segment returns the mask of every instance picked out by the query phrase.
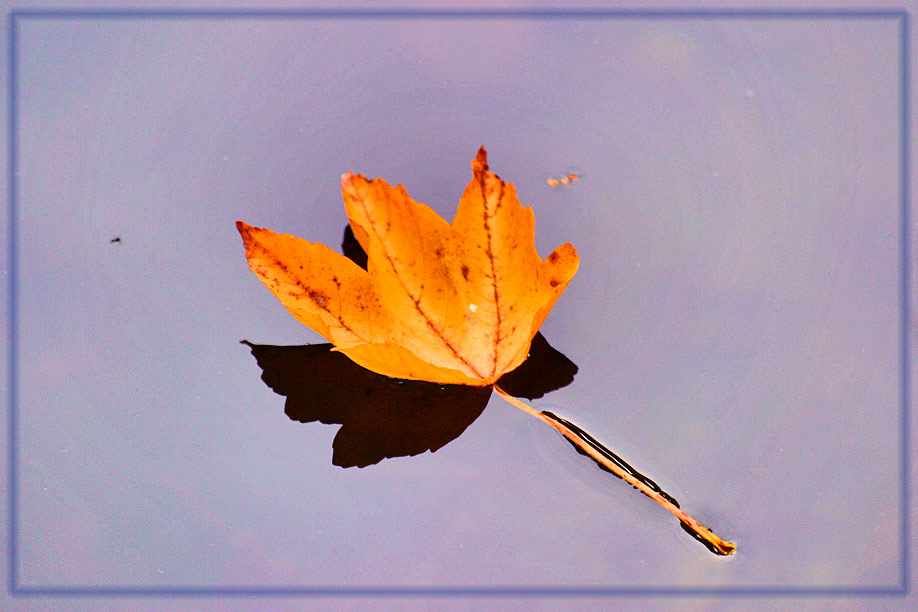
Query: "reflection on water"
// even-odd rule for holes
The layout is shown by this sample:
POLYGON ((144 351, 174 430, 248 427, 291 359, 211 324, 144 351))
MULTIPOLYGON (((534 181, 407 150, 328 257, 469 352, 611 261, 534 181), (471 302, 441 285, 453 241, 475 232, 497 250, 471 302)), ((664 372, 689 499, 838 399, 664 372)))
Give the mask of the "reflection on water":
MULTIPOLYGON (((275 392, 286 397, 285 412, 291 419, 304 423, 316 421, 343 425, 334 439, 332 463, 342 467, 364 467, 392 457, 411 456, 427 451, 435 451, 456 438, 482 413, 491 395, 492 387, 474 387, 392 379, 364 369, 339 352, 333 352, 331 344, 292 346, 258 345, 244 340, 263 371, 262 380, 275 392)), ((516 369, 500 378, 498 384, 503 390, 517 397, 533 399, 572 383, 578 367, 562 354, 550 346, 540 332, 532 340, 528 359, 516 369)), ((343 254, 365 269, 368 258, 347 225, 345 229, 342 247, 343 254)))
MULTIPOLYGON (((263 371, 262 380, 275 392, 286 397, 285 412, 292 420, 343 425, 334 439, 332 463, 342 467, 364 467, 392 457, 411 456, 430 450, 434 452, 457 437, 482 413, 491 395, 491 387, 474 387, 392 379, 366 370, 339 352, 331 352, 332 344, 293 346, 257 345, 244 340, 263 371)), ((498 381, 499 386, 519 397, 535 398, 571 382, 578 368, 538 334, 534 339, 528 360, 498 381)))
POLYGON ((262 379, 275 392, 286 397, 285 412, 291 419, 304 423, 316 421, 342 425, 333 442, 333 464, 343 467, 363 467, 391 457, 416 455, 428 450, 435 451, 460 435, 484 410, 491 393, 490 388, 442 385, 420 381, 400 381, 376 374, 361 367, 341 353, 331 351, 332 345, 280 346, 256 345, 245 341, 263 371, 262 379))
MULTIPOLYGON (((602 444, 577 425, 548 411, 542 411, 540 414, 561 426, 571 434, 564 436, 577 452, 594 460, 599 468, 621 479, 632 478, 637 484, 633 487, 653 498, 653 493, 676 509, 680 509, 680 503, 665 491, 654 481, 634 468, 621 457, 602 444)), ((710 552, 720 556, 728 556, 733 554, 736 548, 732 542, 726 542, 716 536, 705 527, 701 526, 693 519, 689 522, 680 518, 680 525, 683 530, 705 546, 710 552)))
POLYGON ((356 239, 349 224, 345 226, 342 244, 342 253, 348 258, 365 270, 367 269, 368 256, 356 239))

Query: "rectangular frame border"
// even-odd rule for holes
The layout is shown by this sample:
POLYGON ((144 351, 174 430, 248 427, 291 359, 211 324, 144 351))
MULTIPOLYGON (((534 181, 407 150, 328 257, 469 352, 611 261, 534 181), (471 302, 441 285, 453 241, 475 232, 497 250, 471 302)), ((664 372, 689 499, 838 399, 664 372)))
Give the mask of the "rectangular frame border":
POLYGON ((13 9, 8 15, 8 228, 9 293, 8 298, 8 470, 8 591, 15 596, 94 597, 235 597, 250 596, 377 597, 641 597, 705 597, 718 596, 757 597, 809 597, 902 596, 909 594, 910 468, 910 362, 909 339, 910 289, 910 59, 910 15, 906 9, 858 10, 720 10, 552 9, 438 10, 432 9, 334 10, 241 10, 13 9), (162 586, 141 587, 119 586, 20 586, 18 567, 18 440, 17 325, 18 255, 16 246, 18 198, 18 61, 19 23, 28 20, 59 19, 89 20, 180 19, 238 20, 243 19, 394 20, 407 18, 444 20, 453 19, 518 19, 541 20, 597 19, 662 20, 711 19, 798 19, 833 20, 856 19, 891 20, 899 22, 900 113, 899 122, 900 259, 899 266, 900 313, 900 429, 899 436, 900 468, 899 501, 900 573, 898 586, 834 587, 604 587, 582 586, 554 587, 533 586, 477 587, 292 587, 236 586, 232 587, 162 586))

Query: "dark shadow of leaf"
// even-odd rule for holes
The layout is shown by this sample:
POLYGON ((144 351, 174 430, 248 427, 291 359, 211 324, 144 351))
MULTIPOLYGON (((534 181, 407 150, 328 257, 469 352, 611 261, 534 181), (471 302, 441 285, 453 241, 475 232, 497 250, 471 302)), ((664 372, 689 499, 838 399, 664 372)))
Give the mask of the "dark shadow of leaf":
MULTIPOLYGON (((491 394, 491 387, 475 387, 393 379, 368 371, 338 352, 331 352, 332 344, 293 346, 257 345, 244 340, 263 371, 262 380, 277 394, 286 396, 285 412, 292 420, 342 425, 333 443, 333 464, 343 467, 365 467, 387 458, 415 455, 429 450, 433 452, 459 436, 483 412, 491 394)), ((577 368, 539 336, 540 349, 532 353, 524 366, 500 379, 498 384, 508 392, 523 397, 538 397, 549 391, 549 377, 541 374, 556 366, 541 361, 543 357, 568 365, 569 376, 563 384, 569 384, 577 368), (512 374, 514 379, 505 388, 503 380, 512 374), (526 378, 526 371, 534 372, 535 378, 526 378)))
POLYGON ((343 467, 363 467, 391 457, 406 456, 437 450, 460 435, 483 412, 491 393, 491 387, 473 387, 391 379, 362 368, 340 353, 331 351, 332 344, 297 346, 256 345, 245 341, 263 371, 262 379, 275 392, 286 397, 285 412, 291 419, 305 423, 314 421, 342 425, 333 443, 333 464, 343 467))
POLYGON ((552 347, 539 331, 533 338, 527 360, 516 369, 503 375, 496 385, 511 395, 532 400, 539 398, 550 392, 569 385, 573 380, 578 370, 577 366, 563 354, 552 347))
POLYGON ((354 236, 351 226, 349 224, 345 226, 342 243, 342 251, 343 255, 350 259, 359 266, 366 270, 367 266, 368 256, 354 236))

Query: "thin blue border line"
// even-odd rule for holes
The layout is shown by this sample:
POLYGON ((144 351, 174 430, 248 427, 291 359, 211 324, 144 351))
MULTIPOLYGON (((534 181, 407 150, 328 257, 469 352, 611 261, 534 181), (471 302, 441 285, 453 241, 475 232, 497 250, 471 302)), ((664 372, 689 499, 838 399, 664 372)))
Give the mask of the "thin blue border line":
POLYGON ((8 255, 9 276, 8 285, 8 314, 9 318, 8 341, 8 357, 9 379, 8 383, 9 495, 8 511, 9 529, 8 555, 9 571, 9 590, 15 592, 18 581, 18 451, 17 370, 16 349, 18 342, 17 320, 18 268, 16 241, 17 233, 18 183, 16 179, 18 168, 18 129, 17 102, 18 92, 17 79, 18 75, 17 52, 17 20, 11 16, 8 26, 8 98, 8 164, 9 232, 8 255))
POLYGON ((754 17, 775 19, 796 18, 826 18, 830 19, 849 18, 879 18, 902 17, 904 9, 759 9, 739 10, 717 9, 686 9, 664 10, 614 8, 604 9, 420 9, 241 9, 237 10, 179 9, 146 10, 142 9, 14 9, 11 13, 22 17, 54 19, 139 18, 143 17, 160 18, 277 19, 293 17, 335 19, 369 18, 382 19, 427 18, 488 19, 503 18, 527 19, 540 18, 624 18, 647 19, 712 18, 725 19, 754 17))
POLYGON ((910 520, 910 421, 909 417, 910 395, 910 353, 909 349, 910 307, 910 185, 910 101, 909 80, 910 72, 909 37, 910 19, 907 11, 901 19, 901 83, 900 87, 901 103, 901 139, 900 195, 902 199, 900 219, 901 225, 901 321, 901 411, 900 436, 901 464, 900 517, 901 575, 901 587, 906 594, 909 590, 910 549, 909 544, 910 520))
POLYGON ((905 595, 910 591, 909 508, 909 349, 908 338, 910 271, 909 195, 910 143, 909 14, 905 9, 879 10, 667 10, 663 11, 616 9, 498 10, 430 10, 420 9, 365 11, 361 10, 101 10, 14 10, 9 12, 9 156, 9 291, 9 455, 10 477, 9 500, 9 589, 13 595, 90 597, 107 596, 318 596, 380 597, 433 596, 675 596, 679 597, 725 595, 758 597, 769 596, 811 596, 834 597, 905 595), (17 19, 60 19, 215 18, 220 19, 287 18, 291 17, 321 19, 484 18, 554 18, 563 19, 592 18, 682 19, 686 18, 843 19, 898 18, 901 26, 900 50, 901 154, 901 301, 901 364, 902 404, 900 440, 901 460, 900 508, 901 584, 897 587, 735 587, 731 588, 695 587, 610 588, 594 587, 416 587, 217 587, 150 587, 86 586, 66 587, 18 586, 18 433, 16 368, 17 326, 17 277, 18 265, 16 243, 18 192, 18 108, 17 19))
POLYGON ((750 597, 797 597, 801 595, 827 597, 899 596, 905 594, 898 587, 852 588, 841 587, 813 588, 801 592, 774 587, 740 587, 726 591, 715 587, 604 587, 586 586, 556 587, 510 586, 476 587, 265 587, 258 586, 222 588, 218 587, 155 587, 22 587, 14 594, 18 596, 78 597, 121 596, 144 597, 172 596, 179 597, 249 596, 380 597, 518 597, 523 596, 556 597, 636 596, 651 597, 709 597, 723 595, 750 597))

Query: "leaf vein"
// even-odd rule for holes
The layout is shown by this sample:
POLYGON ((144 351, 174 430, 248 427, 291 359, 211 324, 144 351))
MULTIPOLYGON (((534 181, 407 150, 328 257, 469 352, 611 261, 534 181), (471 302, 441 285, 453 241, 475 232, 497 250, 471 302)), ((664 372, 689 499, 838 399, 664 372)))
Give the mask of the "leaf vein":
MULTIPOLYGON (((364 215, 368 221, 371 229, 381 247, 382 252, 387 262, 391 268, 402 289, 409 298, 427 326, 438 340, 450 351, 454 358, 480 378, 485 378, 473 364, 463 357, 457 349, 444 334, 442 330, 427 313, 421 304, 420 295, 415 296, 405 283, 397 258, 391 254, 380 230, 380 225, 371 213, 363 198, 358 196, 357 200, 363 209, 364 215)), ((388 222, 386 229, 391 231, 391 222, 388 222)), ((403 198, 407 196, 402 194, 403 198)))

